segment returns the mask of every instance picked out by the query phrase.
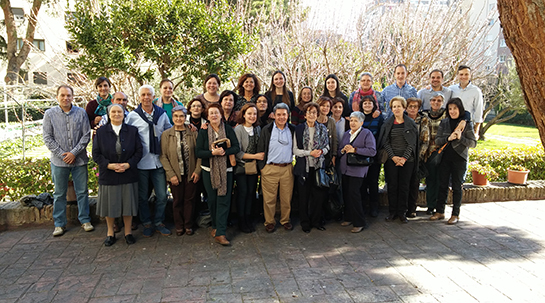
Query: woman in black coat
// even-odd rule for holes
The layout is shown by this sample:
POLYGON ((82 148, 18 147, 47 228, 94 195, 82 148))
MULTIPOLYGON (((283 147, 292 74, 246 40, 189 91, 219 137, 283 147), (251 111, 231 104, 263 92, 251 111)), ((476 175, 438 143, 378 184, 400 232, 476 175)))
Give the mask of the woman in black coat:
POLYGON ((108 123, 97 130, 92 149, 93 159, 99 166, 99 189, 97 209, 97 214, 106 218, 107 226, 107 237, 104 242, 105 246, 112 246, 116 241, 114 230, 114 222, 115 218, 123 216, 125 231, 125 239, 128 244, 134 244, 135 240, 131 232, 132 217, 138 214, 138 172, 137 165, 142 156, 142 145, 137 128, 124 123, 124 108, 118 104, 113 104, 108 107, 108 123))

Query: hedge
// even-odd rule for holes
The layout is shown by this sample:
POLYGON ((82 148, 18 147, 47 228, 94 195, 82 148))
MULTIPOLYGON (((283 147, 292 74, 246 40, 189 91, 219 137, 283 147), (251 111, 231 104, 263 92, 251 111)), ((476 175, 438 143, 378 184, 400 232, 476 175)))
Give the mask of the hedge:
MULTIPOLYGON (((36 159, 28 158, 24 160, 18 159, 0 159, 0 200, 8 199, 13 201, 18 200, 23 196, 32 194, 36 195, 45 192, 53 193, 54 186, 51 180, 51 174, 50 161, 48 158, 36 159)), ((89 179, 88 186, 90 195, 96 195, 98 192, 98 166, 91 160, 88 165, 89 175, 89 179)))
MULTIPOLYGON (((0 159, 0 201, 8 197, 12 200, 17 200, 26 195, 33 194, 37 195, 43 192, 53 192, 53 183, 51 182, 50 165, 50 160, 46 158, 42 159, 28 159, 24 160, 16 159, 0 159)), ((469 156, 469 161, 478 161, 484 164, 488 163, 498 172, 499 176, 498 182, 507 180, 507 169, 511 164, 522 165, 531 170, 528 179, 531 180, 545 180, 545 153, 542 146, 537 147, 533 147, 493 150, 478 150, 470 149, 469 156)), ((91 160, 88 165, 89 175, 89 182, 88 186, 90 195, 96 195, 98 192, 98 166, 91 160)), ((471 174, 468 172, 466 182, 472 182, 471 174)))

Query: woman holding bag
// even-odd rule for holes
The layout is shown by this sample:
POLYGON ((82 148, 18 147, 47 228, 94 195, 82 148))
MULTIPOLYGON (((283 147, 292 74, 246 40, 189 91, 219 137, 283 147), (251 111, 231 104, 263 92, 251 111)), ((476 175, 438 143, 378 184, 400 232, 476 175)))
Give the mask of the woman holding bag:
POLYGON ((242 232, 247 233, 255 231, 253 224, 250 217, 256 194, 258 175, 256 160, 263 160, 265 153, 257 153, 257 144, 261 130, 261 128, 258 124, 257 119, 257 108, 255 104, 251 103, 246 103, 241 109, 238 120, 239 125, 235 129, 235 133, 240 146, 240 151, 236 154, 237 164, 235 171, 235 179, 237 186, 238 195, 237 204, 237 208, 239 224, 239 228, 242 232))
POLYGON ((305 105, 304 109, 306 122, 296 126, 293 141, 293 153, 296 157, 296 162, 293 173, 296 178, 296 183, 298 187, 299 197, 299 213, 302 229, 305 233, 309 233, 312 227, 322 231, 326 230, 321 221, 322 217, 322 205, 325 197, 327 197, 327 188, 321 188, 317 182, 316 175, 319 169, 323 168, 325 164, 325 155, 328 154, 330 148, 329 137, 327 129, 323 124, 317 123, 317 119, 320 109, 318 104, 312 102, 305 105))
POLYGON ((365 115, 360 111, 350 113, 350 130, 345 133, 339 145, 338 153, 340 156, 339 160, 340 170, 342 176, 343 194, 346 205, 345 221, 353 223, 352 233, 359 233, 367 226, 361 197, 361 191, 360 189, 367 174, 369 166, 357 166, 351 165, 347 159, 351 153, 372 158, 376 153, 376 144, 375 139, 370 130, 362 127, 365 120, 365 115))

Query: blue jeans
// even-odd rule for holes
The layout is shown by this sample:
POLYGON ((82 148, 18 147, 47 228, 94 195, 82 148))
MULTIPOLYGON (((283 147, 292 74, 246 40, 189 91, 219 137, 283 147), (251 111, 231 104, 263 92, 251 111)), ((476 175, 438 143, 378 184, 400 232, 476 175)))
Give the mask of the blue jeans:
POLYGON ((71 173, 77 199, 78 209, 78 219, 82 225, 83 224, 91 221, 89 214, 88 184, 88 174, 87 165, 71 167, 59 167, 51 164, 51 170, 52 180, 54 184, 54 196, 53 216, 55 227, 65 227, 67 223, 66 212, 66 204, 67 206, 66 196, 69 178, 71 173))
POLYGON ((143 225, 147 225, 152 223, 151 214, 148 202, 149 196, 149 183, 151 179, 157 200, 156 199, 155 212, 153 223, 157 226, 163 223, 165 215, 165 210, 167 202, 167 186, 164 168, 160 168, 149 170, 139 170, 139 179, 138 184, 139 188, 138 192, 139 198, 139 216, 143 225))

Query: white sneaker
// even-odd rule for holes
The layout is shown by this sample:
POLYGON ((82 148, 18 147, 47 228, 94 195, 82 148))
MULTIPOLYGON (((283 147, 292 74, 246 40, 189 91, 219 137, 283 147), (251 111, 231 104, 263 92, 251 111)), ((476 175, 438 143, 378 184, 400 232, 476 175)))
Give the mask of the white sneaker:
POLYGON ((89 222, 82 224, 83 229, 87 232, 93 231, 94 229, 94 228, 90 222, 89 222))
POLYGON ((62 236, 65 232, 65 227, 55 227, 53 234, 54 237, 58 236, 62 236))

